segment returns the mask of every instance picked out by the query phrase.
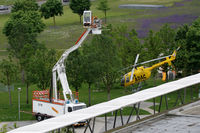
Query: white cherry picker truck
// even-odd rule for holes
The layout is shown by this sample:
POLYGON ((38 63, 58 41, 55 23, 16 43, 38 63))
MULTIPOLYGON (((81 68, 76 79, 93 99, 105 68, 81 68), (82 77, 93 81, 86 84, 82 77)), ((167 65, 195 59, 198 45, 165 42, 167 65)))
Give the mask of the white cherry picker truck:
POLYGON ((90 11, 84 11, 83 16, 83 26, 85 30, 75 44, 75 45, 65 51, 62 55, 58 61, 54 66, 52 70, 52 88, 49 92, 49 90, 37 91, 33 91, 32 108, 32 112, 35 116, 38 121, 41 121, 48 118, 57 116, 69 113, 73 111, 78 110, 84 108, 86 108, 86 104, 84 103, 79 102, 78 99, 74 98, 74 96, 71 90, 70 90, 67 78, 64 61, 66 60, 69 54, 79 48, 83 42, 87 37, 89 33, 96 34, 101 34, 101 20, 97 19, 96 17, 92 18, 92 12, 90 11), (57 85, 57 81, 60 81, 63 91, 63 95, 64 99, 59 99, 58 96, 57 85))

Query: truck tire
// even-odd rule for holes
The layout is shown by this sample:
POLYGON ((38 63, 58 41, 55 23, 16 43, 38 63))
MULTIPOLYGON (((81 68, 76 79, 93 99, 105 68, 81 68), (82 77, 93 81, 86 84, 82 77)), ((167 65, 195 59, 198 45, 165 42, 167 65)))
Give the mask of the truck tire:
POLYGON ((36 117, 36 119, 38 122, 43 120, 44 119, 43 115, 39 114, 37 114, 36 117))

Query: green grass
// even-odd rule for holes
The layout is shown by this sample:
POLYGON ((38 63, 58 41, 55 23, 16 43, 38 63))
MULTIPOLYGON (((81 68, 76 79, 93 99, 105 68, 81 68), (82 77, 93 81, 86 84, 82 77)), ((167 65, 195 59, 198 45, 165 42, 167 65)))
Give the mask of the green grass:
POLYGON ((1 0, 0 3, 0 5, 9 5, 13 4, 14 0, 1 0))
MULTIPOLYGON (((43 43, 49 48, 63 49, 67 48, 75 43, 75 42, 81 34, 83 30, 82 26, 79 22, 79 16, 76 14, 72 13, 72 12, 68 5, 64 7, 64 15, 56 17, 56 28, 53 28, 53 22, 52 18, 45 20, 44 21, 44 22, 47 26, 45 30, 39 35, 38 40, 43 43)), ((135 3, 136 4, 162 4, 166 6, 172 5, 175 1, 176 2, 181 0, 142 0, 139 1, 135 0, 129 0, 128 2, 125 0, 109 0, 109 5, 111 9, 111 10, 108 11, 107 15, 108 19, 108 23, 110 23, 116 26, 120 26, 122 22, 127 25, 128 25, 133 28, 136 23, 136 19, 140 18, 149 17, 149 15, 150 14, 146 15, 145 10, 125 9, 120 9, 117 7, 121 4, 127 4, 127 3, 131 4, 135 3)), ((93 11, 93 15, 97 16, 100 18, 104 18, 104 14, 100 11, 96 9, 98 2, 99 1, 93 1, 92 4, 91 10, 93 11)), ((6 37, 0 32, 0 50, 2 49, 4 50, 8 47, 8 43, 6 37)), ((0 15, 0 31, 2 30, 5 23, 8 19, 10 15, 0 15)), ((13 1, 11 0, 3 0, 0 4, 8 2, 8 4, 13 1)))

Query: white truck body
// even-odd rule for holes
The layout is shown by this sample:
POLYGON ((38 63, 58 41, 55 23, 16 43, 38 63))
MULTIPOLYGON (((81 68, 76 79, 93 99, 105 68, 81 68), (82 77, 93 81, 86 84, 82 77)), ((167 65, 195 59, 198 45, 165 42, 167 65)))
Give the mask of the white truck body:
POLYGON ((50 103, 49 101, 45 100, 37 99, 33 99, 32 102, 33 102, 32 104, 33 108, 32 112, 35 114, 43 114, 43 116, 49 117, 53 117, 61 115, 68 113, 71 113, 69 112, 84 108, 86 107, 85 103, 79 103, 73 104, 75 103, 65 104, 63 100, 58 100, 60 101, 50 103))

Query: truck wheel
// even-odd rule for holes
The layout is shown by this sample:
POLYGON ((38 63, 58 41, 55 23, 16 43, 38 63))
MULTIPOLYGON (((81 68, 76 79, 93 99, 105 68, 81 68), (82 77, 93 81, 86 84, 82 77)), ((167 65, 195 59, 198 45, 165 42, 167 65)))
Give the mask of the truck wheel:
POLYGON ((43 120, 44 119, 42 115, 41 114, 37 114, 36 117, 36 119, 38 122, 43 120))

